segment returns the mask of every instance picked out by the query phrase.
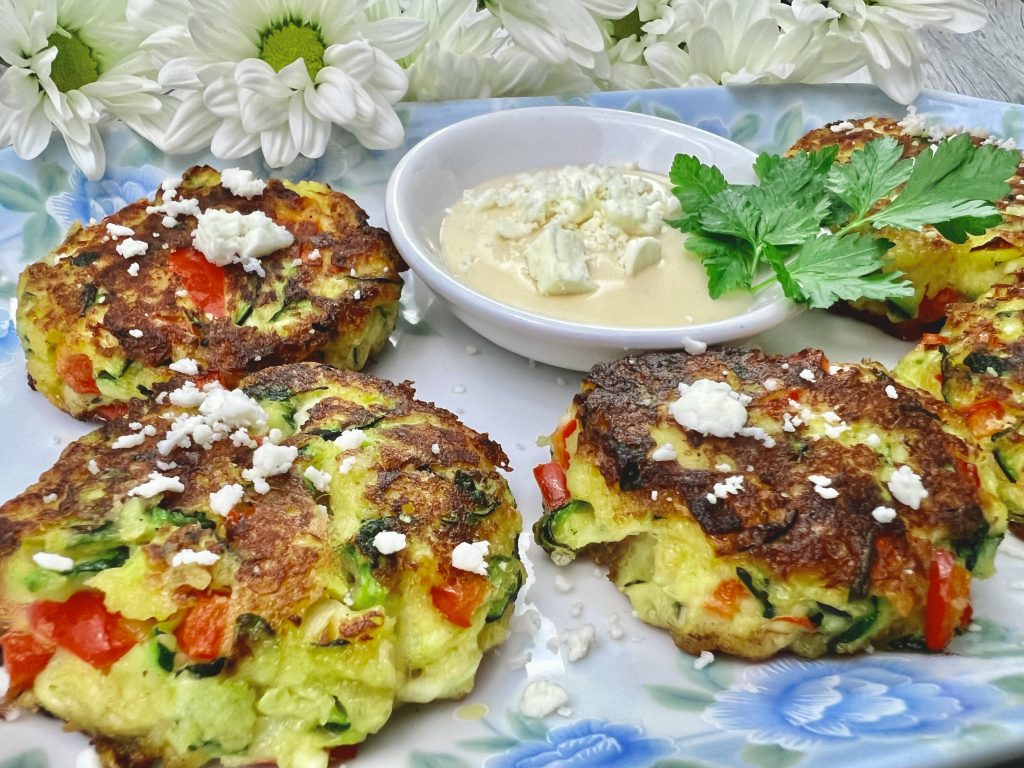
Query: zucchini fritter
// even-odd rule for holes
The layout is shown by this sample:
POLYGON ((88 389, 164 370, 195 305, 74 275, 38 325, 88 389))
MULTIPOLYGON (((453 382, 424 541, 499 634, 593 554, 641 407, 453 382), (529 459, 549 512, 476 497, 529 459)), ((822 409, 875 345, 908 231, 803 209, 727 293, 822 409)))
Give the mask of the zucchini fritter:
POLYGON ((216 759, 226 766, 271 763, 286 768, 326 768, 330 749, 359 742, 382 727, 395 704, 462 696, 470 690, 483 653, 503 640, 524 572, 516 548, 521 519, 500 469, 508 466, 500 446, 461 424, 454 415, 414 399, 411 387, 311 363, 271 368, 243 378, 238 390, 187 382, 69 445, 55 465, 21 495, 0 507, 0 640, 11 685, 5 704, 42 708, 94 737, 107 766, 147 766, 162 758, 165 768, 196 768, 216 759))
POLYGON ((1019 273, 994 286, 975 302, 955 303, 949 307, 947 320, 940 334, 926 335, 918 346, 901 360, 894 375, 901 381, 924 390, 941 399, 963 416, 970 433, 982 449, 992 453, 1001 471, 996 476, 999 497, 1007 505, 1010 519, 1016 523, 1024 523, 1024 489, 1018 485, 1024 473, 1024 282, 1024 273, 1019 273))
MULTIPOLYGON (((18 283, 17 328, 26 354, 29 383, 58 407, 79 418, 111 418, 123 413, 127 400, 148 397, 155 385, 175 375, 167 366, 184 359, 195 361, 200 371, 232 377, 273 365, 315 359, 357 371, 384 345, 396 321, 404 266, 387 233, 366 224, 366 214, 349 198, 320 183, 270 180, 264 191, 247 199, 222 185, 219 173, 208 167, 192 167, 177 186, 165 182, 154 200, 139 200, 95 225, 72 228, 64 242, 45 260, 25 268, 18 283), (198 214, 214 209, 268 218, 289 232, 294 241, 260 259, 242 257, 243 263, 212 264, 194 245, 198 214)), ((229 230, 239 222, 227 220, 228 231, 212 244, 227 247, 229 230)))
POLYGON ((667 628, 685 651, 719 650, 750 658, 763 658, 785 649, 803 656, 853 652, 868 647, 941 649, 968 618, 970 575, 987 576, 1006 524, 1005 509, 991 491, 995 471, 991 459, 964 440, 964 426, 942 405, 894 382, 880 366, 870 363, 831 369, 820 351, 808 350, 783 359, 753 351, 724 350, 690 357, 681 353, 649 353, 594 367, 552 439, 555 462, 537 469, 548 507, 533 531, 557 563, 585 553, 610 566, 610 579, 628 596, 642 621, 667 628), (565 468, 566 487, 559 493, 558 466, 565 468), (941 583, 944 598, 931 595, 941 583))
MULTIPOLYGON (((1011 193, 995 204, 1003 217, 1002 224, 979 236, 970 236, 964 244, 951 243, 930 226, 919 232, 903 229, 882 229, 879 234, 895 243, 886 255, 885 271, 902 271, 914 285, 914 295, 884 302, 863 300, 842 306, 848 311, 902 338, 918 339, 922 332, 938 330, 949 303, 976 299, 1007 274, 1021 267, 1024 256, 1024 197, 1017 197, 1024 192, 1024 160, 1024 156, 1016 174, 1010 179, 1011 193)), ((933 145, 928 136, 891 118, 870 117, 845 121, 836 121, 811 131, 794 144, 789 153, 817 150, 825 146, 839 145, 838 162, 846 162, 853 152, 873 140, 887 135, 902 144, 904 157, 914 157, 933 145)), ((973 141, 979 145, 986 140, 978 136, 973 141)))

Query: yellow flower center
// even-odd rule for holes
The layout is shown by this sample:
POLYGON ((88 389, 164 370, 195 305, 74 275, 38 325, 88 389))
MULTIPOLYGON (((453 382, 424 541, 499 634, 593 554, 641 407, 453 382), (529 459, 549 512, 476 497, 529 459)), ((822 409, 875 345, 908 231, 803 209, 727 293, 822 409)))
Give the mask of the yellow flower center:
POLYGON ((288 21, 272 27, 263 33, 260 49, 260 58, 269 64, 277 72, 298 59, 303 60, 311 79, 315 81, 316 75, 324 66, 323 55, 326 48, 318 28, 307 23, 298 23, 294 21, 288 21))
POLYGON ((612 23, 611 35, 614 40, 621 40, 629 37, 634 36, 638 39, 642 36, 642 23, 640 18, 639 9, 634 9, 631 13, 621 19, 613 20, 612 23))
POLYGON ((98 80, 100 73, 100 66, 91 47, 84 42, 76 32, 65 30, 59 27, 47 38, 47 46, 57 48, 57 54, 51 66, 51 76, 59 91, 66 93, 98 80))

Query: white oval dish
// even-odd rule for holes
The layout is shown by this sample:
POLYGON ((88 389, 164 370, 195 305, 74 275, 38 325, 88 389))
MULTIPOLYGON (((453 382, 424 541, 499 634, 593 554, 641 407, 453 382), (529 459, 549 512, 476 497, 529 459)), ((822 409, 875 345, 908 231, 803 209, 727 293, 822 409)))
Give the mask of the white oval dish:
POLYGON ((406 154, 392 173, 386 191, 386 217, 392 240, 412 270, 426 285, 449 302, 455 315, 479 334, 497 344, 533 360, 573 370, 588 370, 594 363, 616 359, 629 352, 656 349, 679 349, 688 338, 711 344, 739 341, 774 327, 800 310, 776 285, 758 294, 747 312, 723 320, 695 325, 633 329, 560 320, 514 307, 470 289, 450 273, 440 249, 440 232, 446 210, 461 198, 464 191, 499 177, 568 165, 600 164, 614 167, 634 164, 644 170, 666 175, 677 153, 693 154, 705 163, 717 165, 732 183, 752 183, 754 153, 719 136, 677 122, 633 112, 583 107, 556 106, 523 108, 491 113, 453 124, 427 137, 406 154))

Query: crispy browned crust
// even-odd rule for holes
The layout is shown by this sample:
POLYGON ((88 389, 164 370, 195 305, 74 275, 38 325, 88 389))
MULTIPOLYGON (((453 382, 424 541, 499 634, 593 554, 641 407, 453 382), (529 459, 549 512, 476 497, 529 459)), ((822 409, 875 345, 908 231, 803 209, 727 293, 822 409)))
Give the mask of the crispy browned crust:
POLYGON ((963 543, 987 529, 977 488, 958 470, 959 463, 971 461, 970 448, 942 427, 943 405, 897 384, 879 367, 868 363, 829 375, 822 352, 808 349, 787 358, 771 357, 757 351, 728 349, 695 356, 673 353, 648 353, 593 368, 575 402, 579 431, 575 459, 595 464, 609 487, 645 501, 631 506, 657 518, 691 517, 698 522, 718 555, 744 553, 784 578, 801 573, 813 575, 820 583, 849 591, 854 596, 905 590, 907 581, 898 571, 913 567, 921 584, 911 590, 923 593, 929 550, 916 544, 917 535, 963 543), (880 456, 864 445, 845 445, 831 439, 811 440, 798 433, 772 432, 778 443, 771 449, 751 438, 717 438, 678 428, 666 408, 677 396, 677 385, 699 379, 723 381, 754 399, 747 407, 751 424, 766 416, 779 424, 791 398, 812 411, 836 411, 847 423, 871 424, 874 431, 904 442, 929 495, 917 511, 902 506, 897 520, 884 526, 873 519, 871 509, 891 503, 882 495, 880 456), (653 427, 679 430, 686 443, 678 452, 705 458, 697 463, 713 467, 726 456, 737 471, 686 468, 683 462, 651 460, 653 427), (744 491, 711 504, 706 498, 713 485, 736 473, 744 476, 744 491), (816 494, 807 479, 811 474, 830 477, 840 496, 827 500, 816 494), (762 384, 774 377, 782 386, 770 392, 762 384), (808 369, 817 379, 811 384, 798 375, 808 369), (896 386, 898 399, 886 397, 885 386, 896 386))
MULTIPOLYGON (((223 318, 208 317, 190 295, 178 295, 186 286, 169 265, 169 255, 178 249, 191 249, 195 217, 180 214, 177 226, 165 227, 161 211, 146 213, 151 200, 139 200, 93 226, 75 227, 55 252, 64 255, 54 264, 39 262, 26 267, 19 282, 19 325, 32 322, 48 339, 61 338, 88 346, 83 351, 97 361, 126 358, 144 366, 165 369, 174 359, 193 357, 203 371, 236 375, 268 366, 321 358, 325 349, 344 337, 364 334, 375 312, 385 307, 392 320, 403 283, 399 273, 407 268, 385 231, 368 225, 366 213, 347 195, 324 188, 313 195, 300 195, 275 178, 270 180, 264 193, 247 200, 219 185, 219 173, 206 166, 195 166, 185 173, 176 199, 196 198, 201 209, 218 208, 246 213, 261 211, 293 232, 295 243, 261 260, 266 278, 233 265, 226 268, 226 312, 223 318), (106 223, 126 224, 136 232, 132 237, 149 245, 145 255, 129 261, 116 252, 119 240, 107 236, 106 223), (259 328, 238 320, 245 306, 281 308, 289 321, 259 328), (135 278, 126 271, 132 260, 141 265, 135 278), (316 248, 320 259, 309 257, 316 248)), ((77 417, 90 418, 104 402, 97 398, 94 407, 69 407, 44 389, 44 394, 77 417)), ((387 338, 386 329, 371 351, 376 352, 387 338)))

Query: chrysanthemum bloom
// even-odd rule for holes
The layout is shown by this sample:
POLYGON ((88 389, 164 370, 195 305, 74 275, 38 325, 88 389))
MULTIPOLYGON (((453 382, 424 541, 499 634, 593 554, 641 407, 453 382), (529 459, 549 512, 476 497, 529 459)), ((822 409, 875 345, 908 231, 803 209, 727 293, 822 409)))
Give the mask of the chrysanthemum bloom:
POLYGON ((267 0, 258 4, 243 0, 193 0, 185 22, 175 30, 155 32, 146 45, 166 55, 173 41, 185 53, 162 63, 158 79, 177 103, 177 112, 159 143, 168 152, 187 152, 207 146, 220 158, 237 158, 260 148, 271 168, 286 165, 298 156, 319 157, 325 150, 333 124, 353 133, 364 146, 373 149, 393 148, 401 144, 405 133, 392 105, 402 98, 407 88, 407 76, 395 60, 413 51, 422 38, 424 23, 407 17, 372 20, 360 0, 267 0))
POLYGON ((0 60, 9 65, 0 76, 0 146, 12 143, 18 155, 27 159, 36 157, 48 146, 54 127, 61 133, 73 160, 91 180, 102 176, 105 166, 105 151, 97 125, 107 117, 119 117, 149 139, 153 137, 151 118, 160 112, 161 103, 155 95, 160 89, 148 67, 148 59, 138 52, 141 36, 126 22, 124 0, 0 0, 0 60))

